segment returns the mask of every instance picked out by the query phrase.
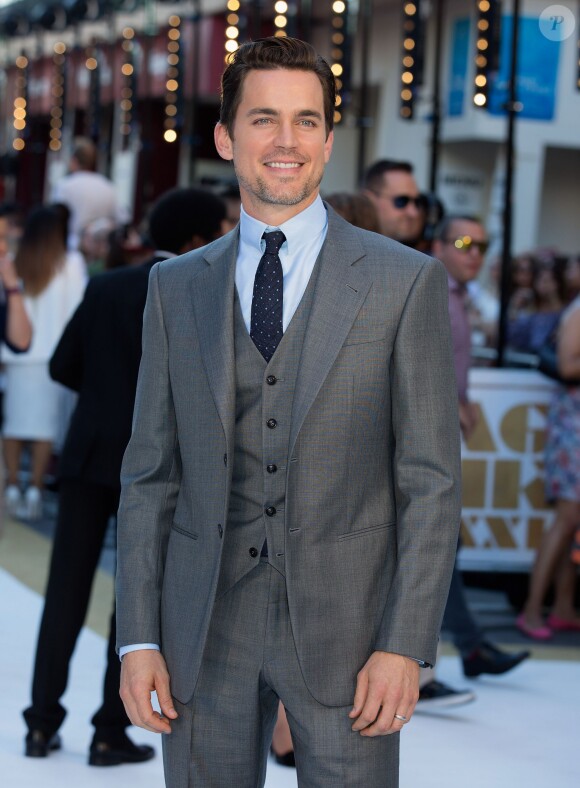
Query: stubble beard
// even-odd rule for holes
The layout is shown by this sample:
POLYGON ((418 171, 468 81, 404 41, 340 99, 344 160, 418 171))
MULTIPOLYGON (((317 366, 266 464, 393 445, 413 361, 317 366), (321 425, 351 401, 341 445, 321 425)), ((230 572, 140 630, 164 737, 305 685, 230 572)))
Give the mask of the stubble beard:
POLYGON ((284 188, 285 184, 284 179, 280 179, 279 186, 275 189, 263 179, 258 176, 252 183, 236 170, 236 174, 241 188, 251 195, 256 201, 265 204, 291 206, 297 205, 309 198, 319 186, 322 180, 323 172, 315 173, 303 184, 291 186, 291 178, 287 178, 288 188, 284 188))

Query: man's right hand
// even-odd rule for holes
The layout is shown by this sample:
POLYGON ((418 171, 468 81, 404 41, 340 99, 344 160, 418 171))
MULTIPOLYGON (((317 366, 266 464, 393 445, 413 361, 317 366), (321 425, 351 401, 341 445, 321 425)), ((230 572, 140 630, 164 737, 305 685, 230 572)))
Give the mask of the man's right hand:
POLYGON ((171 733, 170 719, 175 719, 178 715, 174 708, 170 691, 169 676, 164 658, 159 651, 150 649, 143 649, 127 653, 123 658, 121 668, 121 678, 120 695, 122 699, 128 716, 132 724, 157 733, 171 733), (162 714, 154 710, 151 701, 151 691, 156 691, 162 714))

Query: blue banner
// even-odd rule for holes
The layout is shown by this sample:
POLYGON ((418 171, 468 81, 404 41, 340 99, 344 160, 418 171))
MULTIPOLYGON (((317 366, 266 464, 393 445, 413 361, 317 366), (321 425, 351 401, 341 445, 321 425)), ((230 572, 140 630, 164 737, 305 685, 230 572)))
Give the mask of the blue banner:
POLYGON ((463 114, 463 108, 465 93, 465 82, 468 62, 470 29, 470 19, 457 19, 453 25, 452 50, 450 62, 450 73, 447 114, 451 116, 459 116, 463 114))
MULTIPOLYGON (((517 117, 539 120, 552 120, 554 116, 560 47, 560 42, 547 39, 541 32, 538 18, 522 17, 519 21, 518 63, 516 84, 517 99, 524 107, 517 117)), ((511 64, 511 47, 513 16, 502 16, 500 59, 499 71, 495 80, 490 85, 488 108, 490 113, 496 115, 505 115, 504 105, 508 100, 509 75, 511 64)))

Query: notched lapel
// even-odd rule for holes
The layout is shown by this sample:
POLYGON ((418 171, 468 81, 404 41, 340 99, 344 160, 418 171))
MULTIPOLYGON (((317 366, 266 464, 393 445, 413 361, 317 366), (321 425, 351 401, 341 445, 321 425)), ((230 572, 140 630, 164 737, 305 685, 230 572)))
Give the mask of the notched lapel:
POLYGON ((208 380, 225 433, 228 451, 232 451, 235 414, 235 374, 233 312, 235 277, 235 267, 238 245, 238 231, 233 232, 208 247, 204 255, 207 265, 206 269, 196 276, 190 284, 194 313, 203 361, 208 380))
POLYGON ((308 321, 295 390, 289 446, 291 451, 304 420, 347 337, 372 285, 372 280, 353 264, 366 255, 363 246, 349 225, 329 209, 329 224, 327 237, 318 262, 319 268, 310 317, 308 321))

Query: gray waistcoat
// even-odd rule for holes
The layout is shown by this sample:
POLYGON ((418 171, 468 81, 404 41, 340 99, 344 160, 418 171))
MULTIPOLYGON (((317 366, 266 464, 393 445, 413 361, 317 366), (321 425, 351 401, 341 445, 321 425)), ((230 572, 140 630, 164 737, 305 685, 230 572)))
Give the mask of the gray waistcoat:
POLYGON ((263 544, 267 540, 269 562, 284 575, 285 506, 290 424, 296 378, 318 271, 316 264, 302 299, 274 355, 268 364, 257 349, 248 333, 236 291, 234 309, 234 331, 236 378, 236 418, 232 480, 227 527, 225 536, 217 594, 223 594, 259 562, 263 544))

